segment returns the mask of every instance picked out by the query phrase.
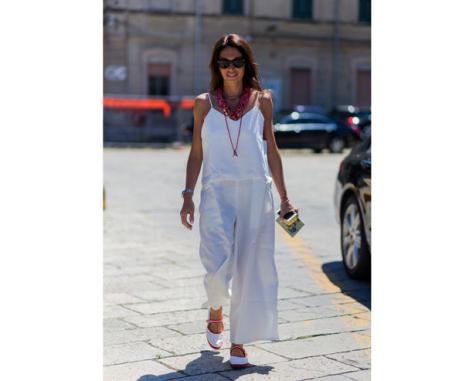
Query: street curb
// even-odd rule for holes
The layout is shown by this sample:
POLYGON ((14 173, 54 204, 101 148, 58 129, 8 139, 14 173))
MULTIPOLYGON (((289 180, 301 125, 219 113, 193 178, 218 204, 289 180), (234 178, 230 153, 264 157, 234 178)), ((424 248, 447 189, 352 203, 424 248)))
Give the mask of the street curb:
POLYGON ((163 149, 175 149, 179 150, 184 148, 188 146, 186 143, 178 142, 165 143, 161 142, 103 142, 103 148, 140 148, 163 149))

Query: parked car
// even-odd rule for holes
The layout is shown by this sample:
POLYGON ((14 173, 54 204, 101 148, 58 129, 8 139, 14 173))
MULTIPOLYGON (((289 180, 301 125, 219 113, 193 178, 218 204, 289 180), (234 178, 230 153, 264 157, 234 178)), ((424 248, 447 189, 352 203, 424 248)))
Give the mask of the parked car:
POLYGON ((326 114, 325 110, 323 107, 316 105, 295 105, 293 111, 301 112, 301 113, 305 112, 322 114, 326 114))
POLYGON ((351 151, 340 164, 335 185, 334 200, 337 221, 340 226, 341 251, 344 265, 347 272, 352 278, 370 278, 371 260, 371 137, 355 145, 351 151))
POLYGON ((333 108, 331 110, 327 115, 331 118, 345 124, 353 130, 360 140, 364 140, 370 135, 371 113, 371 108, 361 108, 351 105, 341 105, 333 108))
POLYGON ((274 119, 273 119, 275 123, 277 123, 284 117, 292 113, 293 112, 305 113, 320 114, 326 116, 327 114, 326 110, 322 107, 317 105, 295 105, 291 108, 283 108, 278 111, 275 112, 274 119))
POLYGON ((282 117, 279 122, 274 125, 275 137, 279 148, 310 148, 319 153, 322 149, 328 148, 332 153, 340 153, 344 148, 352 145, 356 138, 350 128, 343 124, 335 121, 325 115, 318 113, 302 113, 295 111, 282 117))

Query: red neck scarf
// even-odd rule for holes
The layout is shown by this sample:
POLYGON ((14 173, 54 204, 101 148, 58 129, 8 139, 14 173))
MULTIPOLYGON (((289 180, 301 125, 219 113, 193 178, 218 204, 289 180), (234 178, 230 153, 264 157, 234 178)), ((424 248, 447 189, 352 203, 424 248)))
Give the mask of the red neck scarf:
POLYGON ((239 103, 233 110, 226 101, 223 96, 223 91, 220 87, 216 91, 217 102, 219 107, 223 110, 224 115, 229 117, 233 120, 237 120, 241 118, 243 114, 243 112, 247 105, 251 94, 251 90, 249 87, 245 87, 242 92, 240 96, 239 103))

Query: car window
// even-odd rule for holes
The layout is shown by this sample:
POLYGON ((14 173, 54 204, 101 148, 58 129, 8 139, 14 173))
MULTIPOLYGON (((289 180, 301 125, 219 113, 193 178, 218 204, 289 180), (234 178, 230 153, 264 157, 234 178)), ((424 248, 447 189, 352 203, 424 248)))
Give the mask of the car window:
POLYGON ((333 123, 332 120, 327 117, 323 115, 318 115, 300 114, 298 118, 296 119, 292 117, 289 115, 281 119, 280 123, 285 124, 300 124, 321 123, 333 123))
POLYGON ((305 123, 310 123, 319 124, 328 123, 323 119, 316 118, 314 119, 307 119, 306 118, 305 123))
POLYGON ((288 122, 286 123, 288 124, 321 124, 328 123, 328 121, 321 119, 311 119, 304 118, 300 119, 292 120, 288 122))
POLYGON ((281 123, 290 124, 297 124, 306 123, 302 120, 304 119, 294 119, 290 118, 286 121, 281 123))
POLYGON ((333 123, 332 120, 324 116, 320 116, 312 119, 309 119, 313 121, 313 123, 333 123))
POLYGON ((292 123, 293 120, 295 120, 288 115, 283 117, 279 120, 279 123, 285 124, 292 123))

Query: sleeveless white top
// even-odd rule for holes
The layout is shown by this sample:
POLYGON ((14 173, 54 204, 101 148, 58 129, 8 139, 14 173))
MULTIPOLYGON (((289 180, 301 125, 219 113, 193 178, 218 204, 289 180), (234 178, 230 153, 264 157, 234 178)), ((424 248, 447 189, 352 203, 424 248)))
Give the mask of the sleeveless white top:
MULTIPOLYGON (((255 179, 264 181, 268 183, 272 181, 267 160, 267 144, 263 137, 264 117, 259 107, 259 96, 253 107, 242 116, 241 132, 237 149, 237 157, 233 157, 233 150, 227 130, 224 114, 215 109, 208 94, 211 107, 205 118, 201 131, 203 158, 202 187, 214 182, 224 180, 244 180, 255 179)), ((232 141, 235 147, 238 135, 240 120, 233 120, 226 116, 232 141)))

